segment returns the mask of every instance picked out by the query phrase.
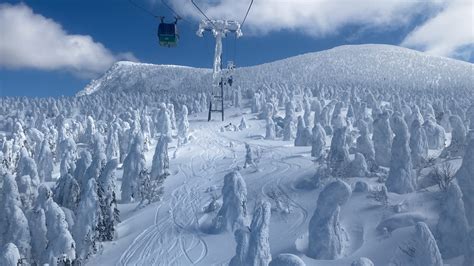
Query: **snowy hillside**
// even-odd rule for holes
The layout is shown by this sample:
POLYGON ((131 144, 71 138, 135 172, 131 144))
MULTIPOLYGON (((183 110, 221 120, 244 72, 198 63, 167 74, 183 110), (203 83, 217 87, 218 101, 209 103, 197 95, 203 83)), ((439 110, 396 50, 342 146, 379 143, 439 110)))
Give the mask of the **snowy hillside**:
POLYGON ((0 266, 31 265, 151 265, 303 266, 307 265, 350 266, 461 266, 474 265, 474 96, 472 64, 427 55, 407 49, 382 45, 342 46, 328 51, 303 55, 263 65, 236 69, 236 85, 225 91, 225 122, 218 119, 208 120, 210 69, 118 62, 102 77, 94 81, 76 97, 46 98, 0 97, 0 266))
MULTIPOLYGON (((442 57, 431 56, 417 51, 395 46, 373 44, 375 45, 355 45, 341 46, 325 51, 310 53, 257 66, 237 68, 235 75, 236 84, 246 87, 250 87, 258 83, 290 83, 295 86, 324 86, 345 85, 369 87, 414 88, 419 89, 432 88, 455 89, 461 87, 473 87, 474 81, 474 68, 473 64, 442 57)), ((88 94, 101 90, 133 90, 198 89, 207 88, 211 77, 211 69, 198 69, 189 67, 122 62, 118 62, 102 77, 93 81, 82 91, 78 95, 88 94)))

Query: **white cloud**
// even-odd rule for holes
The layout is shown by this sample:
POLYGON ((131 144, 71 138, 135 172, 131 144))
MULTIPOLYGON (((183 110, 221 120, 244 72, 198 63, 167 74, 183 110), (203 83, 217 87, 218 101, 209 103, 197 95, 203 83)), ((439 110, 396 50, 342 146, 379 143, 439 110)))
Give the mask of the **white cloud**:
POLYGON ((77 75, 84 77, 89 77, 103 72, 116 61, 121 59, 136 60, 132 53, 126 53, 115 55, 100 43, 94 41, 90 35, 75 35, 69 34, 56 22, 41 15, 33 13, 32 9, 23 4, 16 5, 4 4, 0 4, 0 67, 15 69, 24 68, 31 68, 45 70, 67 70, 77 75))
MULTIPOLYGON (((255 0, 246 23, 247 30, 251 29, 263 33, 285 29, 294 30, 300 30, 317 37, 321 37, 336 33, 341 28, 348 25, 356 25, 390 27, 394 25, 407 23, 415 15, 433 5, 437 5, 443 1, 417 0, 255 0)), ((195 0, 211 18, 224 18, 241 20, 251 0, 195 0)), ((173 6, 185 15, 200 18, 200 13, 186 0, 173 0, 173 6)))
POLYGON ((421 49, 429 53, 437 55, 458 57, 469 60, 471 56, 474 40, 474 2, 471 0, 452 0, 450 4, 445 7, 441 12, 413 30, 405 39, 401 44, 405 46, 421 49))
MULTIPOLYGON (((345 26, 360 26, 365 29, 380 30, 393 29, 410 26, 422 17, 433 17, 415 29, 407 38, 402 45, 413 47, 438 55, 449 56, 456 56, 460 48, 473 43, 473 0, 255 0, 246 23, 244 33, 261 34, 285 29, 300 31, 315 37, 320 38, 336 34, 345 26)), ((210 18, 217 19, 223 18, 241 20, 244 15, 250 0, 195 0, 210 18)), ((169 0, 178 12, 185 16, 201 20, 202 16, 192 5, 189 0, 169 0)))

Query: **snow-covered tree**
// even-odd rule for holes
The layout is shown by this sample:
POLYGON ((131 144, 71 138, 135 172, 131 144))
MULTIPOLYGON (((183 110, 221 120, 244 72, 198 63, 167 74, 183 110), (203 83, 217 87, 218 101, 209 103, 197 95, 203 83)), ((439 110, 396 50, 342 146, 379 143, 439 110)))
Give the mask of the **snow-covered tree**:
POLYGON ((17 171, 16 182, 18 186, 18 190, 20 194, 22 205, 25 210, 30 208, 34 201, 36 197, 37 193, 37 188, 40 182, 38 176, 36 164, 33 159, 29 157, 28 153, 25 148, 21 148, 21 154, 20 159, 18 163, 17 171))
POLYGON ((369 135, 369 131, 367 123, 363 120, 359 120, 357 123, 357 128, 358 126, 360 136, 357 138, 356 143, 356 151, 364 155, 364 157, 368 165, 369 169, 372 169, 375 165, 375 154, 374 145, 369 135))
POLYGON ((69 173, 70 174, 74 173, 76 167, 77 153, 77 149, 76 144, 72 138, 68 137, 63 140, 59 145, 59 149, 60 151, 59 155, 60 167, 60 175, 63 176, 69 173))
POLYGON ((48 142, 46 139, 41 142, 40 147, 38 151, 37 159, 38 171, 38 175, 40 182, 49 181, 53 180, 52 179, 53 163, 53 156, 48 142))
POLYGON ((356 260, 351 263, 351 266, 374 266, 374 263, 369 259, 365 257, 362 257, 356 260))
POLYGON ((346 127, 342 127, 335 130, 334 135, 332 139, 330 148, 328 156, 328 162, 330 167, 334 173, 338 175, 342 174, 344 170, 349 162, 349 151, 348 147, 346 143, 346 131, 347 131, 346 127))
POLYGON ((326 135, 324 130, 320 123, 316 123, 312 131, 312 141, 311 143, 312 147, 311 152, 311 156, 316 158, 317 160, 324 157, 324 151, 326 144, 326 135))
POLYGON ((157 117, 157 127, 156 132, 161 136, 162 136, 166 137, 168 141, 172 141, 172 127, 170 117, 167 109, 165 104, 161 103, 159 107, 160 108, 157 117))
POLYGON ((390 171, 385 184, 388 190, 388 191, 400 194, 409 193, 415 191, 416 187, 416 179, 412 169, 411 154, 409 146, 409 135, 407 126, 403 118, 397 114, 392 117, 392 125, 395 136, 393 140, 391 151, 390 171))
POLYGON ((450 124, 452 128, 451 135, 451 142, 449 146, 444 149, 440 156, 444 158, 444 157, 463 156, 464 154, 464 149, 466 142, 466 129, 462 120, 458 115, 454 115, 449 118, 450 124))
POLYGON ((243 130, 248 128, 246 120, 244 116, 242 116, 239 126, 238 125, 239 130, 243 130))
POLYGON ((84 134, 82 135, 81 142, 88 144, 91 144, 93 139, 93 137, 96 133, 96 127, 94 119, 90 116, 88 116, 86 121, 86 125, 84 134))
POLYGON ((372 139, 374 144, 375 158, 377 165, 386 167, 390 166, 391 153, 392 137, 392 132, 388 118, 389 114, 385 112, 376 117, 373 123, 373 134, 372 139))
POLYGON ((327 185, 319 195, 317 202, 317 206, 309 223, 309 231, 308 256, 317 259, 325 259, 329 260, 336 259, 341 256, 343 249, 343 242, 345 237, 339 221, 340 206, 344 205, 347 202, 351 195, 352 191, 350 186, 341 180, 337 180, 327 185))
POLYGON ((304 120, 302 116, 299 116, 298 119, 296 136, 294 144, 296 146, 307 146, 311 145, 311 141, 312 135, 310 132, 308 134, 309 129, 310 128, 306 127, 304 120))
POLYGON ((233 171, 224 176, 224 185, 222 189, 223 203, 217 215, 213 220, 212 231, 216 232, 220 232, 224 230, 234 230, 240 227, 243 227, 247 212, 246 201, 247 203, 247 188, 244 180, 238 171, 233 171))
POLYGON ((428 143, 426 134, 424 129, 421 125, 420 120, 416 119, 412 123, 410 129, 410 137, 409 146, 411 150, 412 162, 414 167, 417 168, 422 167, 428 158, 428 143))
MULTIPOLYGON (((47 237, 46 218, 44 210, 42 204, 38 204, 28 212, 28 221, 30 230, 31 238, 31 242, 32 262, 41 265, 48 262, 48 259, 45 253, 48 244, 47 237)), ((41 186, 39 190, 41 192, 41 186)), ((40 198, 40 196, 37 197, 40 198)))
POLYGON ((460 188, 462 192, 465 211, 467 220, 470 226, 474 226, 474 162, 474 133, 472 130, 469 135, 469 140, 467 145, 465 149, 463 160, 461 166, 457 172, 456 171, 455 177, 457 180, 460 188))
POLYGON ((446 136, 445 132, 446 133, 445 129, 441 126, 437 124, 434 118, 429 118, 424 122, 423 127, 427 138, 429 149, 440 149, 444 148, 445 144, 446 136))
POLYGON ((176 118, 174 109, 174 105, 171 103, 170 102, 167 106, 167 108, 169 115, 171 125, 171 129, 176 129, 176 118))
POLYGON ((113 123, 108 132, 107 143, 105 152, 108 159, 116 158, 120 158, 120 150, 119 133, 119 129, 120 125, 117 123, 113 123))
POLYGON ((443 202, 442 210, 440 214, 437 226, 437 235, 438 245, 441 253, 445 259, 458 256, 462 254, 465 246, 465 240, 468 229, 468 225, 465 214, 464 205, 462 198, 462 192, 456 182, 451 182, 445 195, 443 202))
POLYGON ((265 201, 260 201, 256 206, 253 214, 253 218, 250 227, 250 232, 246 265, 268 265, 271 260, 271 255, 269 241, 269 228, 271 213, 271 204, 265 201))
POLYGON ((85 188, 88 181, 88 179, 85 175, 86 172, 92 163, 92 158, 91 154, 87 150, 83 150, 82 152, 81 150, 80 156, 76 164, 76 168, 74 172, 74 176, 75 178, 78 182, 81 188, 85 188))
POLYGON ((178 123, 177 127, 178 129, 178 136, 181 144, 186 144, 188 141, 189 136, 188 130, 189 132, 188 110, 188 109, 185 104, 184 106, 183 104, 181 112, 179 112, 178 123))
POLYGON ((269 265, 270 266, 306 266, 306 265, 302 259, 297 256, 293 254, 286 253, 282 253, 277 256, 273 258, 269 265))
POLYGON ((275 128, 275 124, 272 118, 271 117, 267 117, 266 120, 266 130, 265 139, 268 140, 274 140, 276 137, 275 128))
POLYGON ((155 179, 164 178, 170 174, 169 169, 168 143, 169 139, 165 136, 160 136, 160 137, 156 146, 155 152, 153 157, 151 173, 151 178, 155 179))
POLYGON ((418 222, 415 226, 415 231, 408 243, 403 247, 399 247, 394 257, 391 261, 389 265, 403 265, 424 266, 428 265, 437 266, 444 266, 443 262, 435 240, 430 230, 427 225, 423 222, 418 222))
POLYGON ((48 199, 45 204, 45 212, 47 232, 47 237, 48 243, 46 251, 50 265, 56 265, 58 258, 65 257, 72 261, 76 258, 75 243, 69 231, 68 224, 66 220, 65 215, 62 209, 52 199, 48 199))
POLYGON ((145 168, 145 158, 143 154, 143 139, 141 134, 137 134, 128 154, 125 158, 123 165, 123 171, 121 189, 121 200, 126 203, 139 198, 139 182, 140 174, 145 168))
POLYGON ((239 266, 246 265, 249 241, 249 232, 248 228, 239 228, 234 231, 234 236, 236 243, 236 254, 232 258, 229 263, 229 266, 239 266))
POLYGON ((470 231, 466 237, 466 248, 464 254, 464 259, 463 266, 467 266, 474 265, 474 228, 470 230, 470 231))
POLYGON ((0 265, 11 266, 21 265, 20 262, 22 258, 18 249, 16 245, 12 243, 7 243, 2 246, 1 245, 0 256, 0 265))
POLYGON ((363 177, 367 175, 368 171, 368 167, 367 163, 363 154, 357 152, 354 156, 354 159, 350 161, 349 165, 347 167, 346 171, 346 175, 350 177, 363 177))
POLYGON ((77 221, 74 226, 73 233, 76 244, 77 259, 82 263, 99 250, 98 242, 99 234, 97 230, 98 226, 100 213, 99 200, 97 193, 97 185, 95 179, 91 178, 84 188, 84 192, 79 203, 76 218, 77 221))
POLYGON ((17 185, 13 176, 11 175, 7 175, 3 177, 3 181, 0 208, 0 245, 2 247, 8 243, 12 243, 16 245, 22 258, 30 258, 31 250, 31 245, 30 247, 31 240, 28 222, 26 217, 21 208, 22 204, 20 201, 20 196, 17 185))
POLYGON ((97 195, 98 195, 101 214, 99 217, 98 232, 99 230, 99 241, 112 241, 115 237, 115 227, 118 222, 121 222, 119 217, 120 213, 117 207, 117 202, 115 192, 116 185, 116 181, 115 172, 118 165, 118 159, 114 158, 109 161, 101 173, 98 179, 98 190, 97 195))
POLYGON ((54 190, 54 201, 60 205, 71 210, 72 211, 76 211, 77 205, 79 200, 80 192, 80 188, 79 184, 75 178, 71 174, 67 173, 60 177, 56 183, 54 190))

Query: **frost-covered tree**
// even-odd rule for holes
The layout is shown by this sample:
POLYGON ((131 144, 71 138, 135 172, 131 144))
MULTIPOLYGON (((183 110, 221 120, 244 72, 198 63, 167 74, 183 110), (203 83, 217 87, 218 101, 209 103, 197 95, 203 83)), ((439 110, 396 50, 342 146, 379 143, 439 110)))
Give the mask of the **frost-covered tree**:
POLYGON ((91 144, 93 139, 93 137, 96 133, 96 127, 94 119, 90 116, 88 116, 86 121, 86 125, 84 134, 82 136, 81 141, 82 143, 91 144))
POLYGON ((391 261, 389 265, 403 265, 424 266, 428 265, 437 266, 443 266, 443 262, 435 240, 430 230, 427 225, 423 222, 418 222, 415 226, 415 231, 408 243, 403 247, 399 247, 394 257, 391 261))
POLYGON ((117 202, 115 192, 116 185, 116 181, 115 172, 118 165, 118 159, 114 158, 109 161, 101 173, 98 179, 98 187, 97 194, 99 199, 100 213, 98 226, 99 236, 99 241, 112 241, 115 237, 115 227, 120 221, 119 217, 120 213, 117 207, 117 202))
POLYGON ((246 120, 244 116, 242 116, 239 126, 238 125, 239 130, 243 130, 248 128, 246 120))
POLYGON ((20 159, 18 163, 17 170, 16 182, 18 186, 18 190, 20 194, 22 205, 25 210, 30 208, 34 201, 36 197, 37 193, 37 188, 40 182, 38 176, 36 164, 33 159, 29 157, 28 153, 25 148, 22 148, 21 151, 20 159))
POLYGON ((271 213, 271 204, 265 201, 262 201, 257 204, 254 211, 252 221, 250 225, 250 233, 248 246, 247 261, 246 265, 268 265, 271 260, 271 255, 269 241, 269 228, 271 213))
POLYGON ((449 146, 444 149, 440 156, 444 158, 444 157, 463 156, 464 154, 464 147, 466 143, 466 129, 462 120, 458 115, 454 115, 449 118, 450 124, 452 128, 451 135, 451 142, 449 146))
POLYGON ((74 226, 73 233, 76 244, 77 261, 83 262, 98 251, 98 231, 97 231, 100 213, 99 200, 97 193, 97 185, 95 179, 91 178, 84 188, 84 192, 79 203, 76 218, 77 221, 74 226))
POLYGON ((397 114, 392 117, 392 127, 395 134, 392 145, 391 152, 390 170, 385 184, 388 190, 388 191, 403 194, 413 192, 416 188, 416 179, 412 169, 411 154, 409 146, 409 135, 407 126, 403 118, 397 114))
POLYGON ((326 134, 323 128, 320 123, 316 123, 312 130, 312 140, 311 145, 312 147, 311 152, 311 156, 316 158, 317 160, 324 157, 324 151, 326 144, 326 134))
POLYGON ((18 249, 16 245, 12 243, 7 243, 0 247, 1 248, 0 253, 0 265, 11 266, 21 265, 20 263, 19 265, 21 258, 22 258, 18 249))
MULTIPOLYGON (((32 261, 37 264, 41 265, 48 262, 45 252, 48 244, 47 237, 46 218, 44 210, 42 204, 38 204, 28 212, 28 221, 30 230, 31 238, 31 243, 32 261)), ((41 185, 38 192, 41 193, 41 185)), ((39 194, 38 198, 42 197, 39 194)))
POLYGON ((362 257, 356 260, 351 263, 351 266, 374 266, 374 263, 369 259, 365 257, 362 257))
POLYGON ((74 260, 76 258, 75 243, 69 231, 68 224, 63 210, 50 197, 45 203, 45 212, 47 232, 47 237, 48 243, 46 251, 50 265, 56 265, 57 258, 65 257, 70 260, 74 260))
POLYGON ((67 173, 60 177, 56 183, 54 190, 54 201, 60 205, 71 210, 72 211, 76 211, 77 205, 79 200, 80 192, 80 188, 79 184, 75 178, 71 174, 67 173))
POLYGON ((99 177, 107 162, 106 156, 104 152, 98 151, 97 152, 97 149, 92 158, 92 161, 90 165, 85 172, 83 176, 82 180, 78 180, 79 185, 80 184, 81 188, 86 187, 86 186, 89 181, 89 179, 93 178, 97 181, 99 177))
POLYGON ((113 123, 108 132, 107 143, 105 152, 108 159, 116 158, 120 158, 120 149, 119 132, 119 128, 121 126, 117 123, 113 123))
POLYGON ((445 132, 446 133, 445 129, 441 126, 437 124, 434 118, 429 118, 424 122, 423 127, 427 138, 429 149, 440 149, 444 148, 445 144, 446 136, 445 132))
POLYGON ((354 156, 354 159, 350 161, 346 171, 346 175, 350 177, 363 177, 367 175, 368 171, 368 167, 367 163, 363 154, 357 152, 354 156))
POLYGON ((241 107, 242 99, 242 95, 240 86, 236 86, 238 87, 233 91, 233 106, 239 108, 241 107))
POLYGON ((234 236, 236 243, 236 253, 229 263, 229 266, 239 266, 246 265, 247 255, 248 251, 249 239, 250 231, 246 228, 239 228, 234 231, 234 236))
POLYGON ((299 116, 298 119, 296 136, 294 144, 296 146, 307 146, 311 145, 311 141, 312 135, 310 131, 309 132, 309 127, 306 127, 303 117, 299 116))
POLYGON ((145 158, 143 154, 143 139, 141 134, 137 134, 128 154, 125 158, 123 165, 123 171, 121 189, 121 200, 126 203, 139 198, 139 182, 140 174, 145 168, 145 158))
POLYGON ((60 164, 60 175, 63 176, 67 174, 71 174, 74 173, 76 167, 77 153, 76 144, 72 138, 70 137, 69 137, 65 139, 59 144, 60 156, 60 160, 59 158, 60 164))
POLYGON ((268 140, 274 140, 276 137, 275 128, 275 124, 272 118, 271 117, 267 117, 266 120, 266 130, 265 139, 268 140))
POLYGON ((373 134, 372 139, 374 144, 375 158, 377 165, 386 167, 390 166, 391 153, 392 137, 392 132, 388 118, 389 118, 389 114, 386 112, 382 112, 384 113, 378 115, 374 120, 373 125, 373 134))
POLYGON ((87 150, 83 150, 82 152, 81 150, 80 156, 76 164, 76 168, 74 172, 74 176, 75 178, 78 182, 81 188, 85 188, 88 181, 88 179, 85 175, 86 172, 92 163, 92 155, 87 150))
POLYGON ((260 101, 261 96, 260 93, 256 92, 253 96, 251 100, 251 112, 254 113, 259 113, 261 109, 261 99, 260 101))
POLYGON ((350 186, 343 181, 337 180, 327 185, 319 195, 316 209, 309 223, 309 229, 308 256, 317 259, 325 259, 329 260, 336 259, 341 256, 343 249, 343 242, 345 237, 339 221, 340 206, 346 203, 350 197, 352 192, 350 186))
POLYGON ((364 157, 368 165, 369 169, 372 169, 375 165, 375 154, 374 145, 369 135, 369 131, 367 123, 363 120, 358 120, 358 123, 357 121, 360 136, 357 138, 356 143, 356 151, 362 154, 364 157))
POLYGON ((283 132, 283 139, 284 141, 288 141, 295 138, 295 129, 294 122, 296 119, 295 109, 293 101, 289 101, 286 103, 285 110, 285 114, 283 132))
POLYGON ((270 266, 306 266, 306 265, 302 259, 297 256, 293 254, 286 253, 282 253, 277 256, 273 258, 269 265, 270 266))
POLYGON ((328 156, 328 162, 330 167, 334 173, 338 175, 342 174, 350 160, 349 157, 349 151, 348 147, 346 143, 346 131, 347 131, 346 127, 342 127, 335 130, 334 135, 332 139, 330 148, 328 156))
POLYGON ((410 129, 410 137, 409 146, 411 150, 412 162, 414 167, 417 168, 422 167, 428 158, 428 142, 426 134, 424 129, 421 125, 420 121, 416 118, 412 123, 410 129))
POLYGON ((462 192, 465 211, 466 213, 466 217, 470 226, 474 226, 474 162, 474 132, 470 131, 469 140, 467 145, 465 149, 465 152, 461 166, 455 175, 459 185, 462 192))
POLYGON ((224 185, 222 189, 223 203, 217 215, 213 220, 211 230, 215 232, 220 232, 224 230, 234 230, 240 227, 243 227, 247 212, 246 201, 247 203, 247 188, 244 180, 238 171, 233 171, 224 176, 224 185))
POLYGON ((163 179, 170 174, 169 170, 169 166, 168 145, 169 139, 165 136, 160 136, 160 137, 156 146, 154 155, 153 157, 151 173, 151 178, 156 179, 162 178, 163 179))
POLYGON ((31 250, 31 245, 30 247, 31 240, 28 222, 26 217, 21 208, 22 204, 20 200, 20 196, 17 185, 13 176, 11 175, 7 175, 3 177, 3 181, 0 208, 0 245, 2 247, 8 243, 12 243, 17 246, 22 258, 30 258, 31 250))
POLYGON ((161 136, 168 138, 168 141, 171 141, 172 126, 169 114, 165 104, 161 103, 159 107, 159 111, 157 115, 157 127, 156 132, 161 136))
POLYGON ((466 237, 466 248, 464 254, 464 259, 463 266, 467 266, 474 265, 474 228, 470 230, 470 231, 466 237))
POLYGON ((462 192, 456 182, 450 182, 448 189, 442 204, 442 210, 440 214, 437 226, 437 235, 438 245, 441 253, 445 259, 455 257, 463 254, 465 243, 465 239, 468 229, 468 225, 465 214, 464 205, 462 198, 462 192))
POLYGON ((177 127, 178 131, 178 137, 180 141, 181 144, 186 144, 188 141, 189 136, 188 130, 189 132, 188 110, 188 109, 185 104, 184 106, 183 104, 181 112, 179 112, 178 123, 177 127))
POLYGON ((174 109, 174 105, 171 103, 170 102, 167 106, 167 109, 169 114, 171 126, 171 129, 176 129, 176 118, 174 109))
POLYGON ((52 179, 53 165, 53 155, 50 149, 50 147, 48 142, 46 139, 41 142, 40 147, 38 151, 37 159, 38 171, 38 175, 40 182, 49 181, 53 180, 52 179))

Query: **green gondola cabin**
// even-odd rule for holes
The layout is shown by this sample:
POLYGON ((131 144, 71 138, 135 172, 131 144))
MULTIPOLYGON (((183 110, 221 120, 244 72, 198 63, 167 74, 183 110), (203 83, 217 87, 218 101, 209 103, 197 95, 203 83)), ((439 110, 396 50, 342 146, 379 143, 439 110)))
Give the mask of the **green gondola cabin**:
POLYGON ((162 21, 159 25, 158 29, 158 33, 159 42, 160 46, 171 47, 177 47, 179 36, 176 22, 172 23, 164 23, 163 20, 162 21))

